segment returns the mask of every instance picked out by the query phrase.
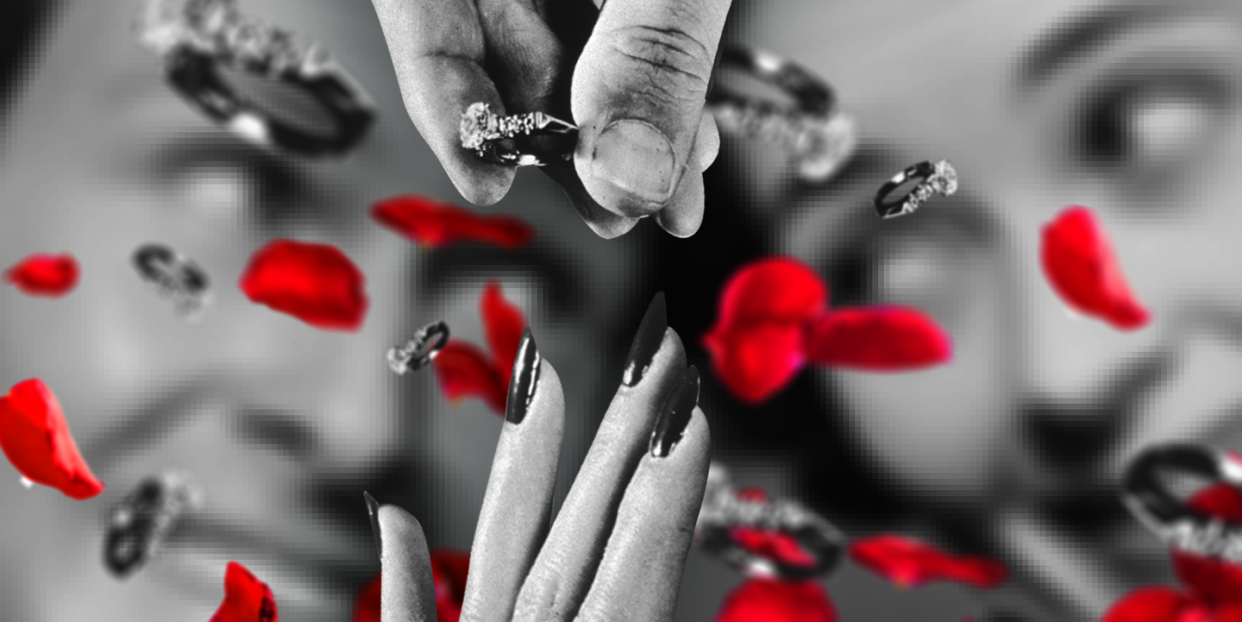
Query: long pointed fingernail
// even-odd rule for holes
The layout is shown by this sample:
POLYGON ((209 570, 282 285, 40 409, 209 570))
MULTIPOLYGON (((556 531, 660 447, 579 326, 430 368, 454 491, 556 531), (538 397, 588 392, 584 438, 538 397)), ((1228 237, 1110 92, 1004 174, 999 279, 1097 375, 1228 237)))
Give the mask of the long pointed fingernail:
POLYGON ((380 525, 378 518, 379 504, 368 492, 364 491, 364 496, 370 517, 373 534, 378 555, 382 558, 382 542, 380 525))
POLYGON ((642 380, 656 353, 662 344, 664 335, 667 329, 667 315, 664 293, 660 292, 653 298, 638 329, 629 353, 622 381, 625 386, 634 387, 642 380))
POLYGON ((541 358, 529 327, 524 330, 512 373, 506 407, 506 419, 513 424, 519 424, 524 420, 537 387, 541 358))
POLYGON ((690 366, 684 373, 678 386, 667 398, 652 435, 650 451, 653 457, 662 458, 667 457, 675 446, 681 439, 698 400, 700 379, 696 366, 690 366))

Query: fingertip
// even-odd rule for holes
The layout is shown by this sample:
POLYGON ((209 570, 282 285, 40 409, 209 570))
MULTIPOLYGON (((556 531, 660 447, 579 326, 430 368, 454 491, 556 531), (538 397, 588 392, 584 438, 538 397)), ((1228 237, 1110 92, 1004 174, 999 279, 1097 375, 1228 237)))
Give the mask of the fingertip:
POLYGON ((657 214, 656 221, 665 231, 674 236, 683 239, 694 235, 700 229, 705 213, 705 190, 702 175, 697 171, 690 171, 683 179, 677 194, 669 205, 657 214))
POLYGON ((700 121, 700 125, 691 157, 692 165, 699 171, 706 171, 714 162, 718 156, 721 140, 714 112, 705 107, 700 121))
POLYGON ((380 533, 383 553, 381 558, 386 558, 389 551, 408 551, 413 547, 420 547, 427 550, 426 538, 420 523, 413 515, 399 506, 391 505, 381 505, 377 513, 377 517, 380 527, 380 533))
POLYGON ((471 203, 478 206, 492 206, 506 196, 517 173, 514 168, 480 160, 474 154, 461 150, 446 169, 452 182, 462 196, 471 203))

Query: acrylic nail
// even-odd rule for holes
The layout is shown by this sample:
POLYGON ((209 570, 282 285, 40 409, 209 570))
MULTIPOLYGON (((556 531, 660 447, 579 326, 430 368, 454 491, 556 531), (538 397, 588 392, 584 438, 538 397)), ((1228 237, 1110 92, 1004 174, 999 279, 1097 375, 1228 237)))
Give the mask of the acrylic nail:
POLYGON ((370 517, 373 534, 378 555, 382 558, 382 544, 381 531, 378 518, 379 504, 368 492, 364 491, 364 496, 370 517))
POLYGON ((622 382, 625 386, 634 387, 642 380, 662 342, 667 328, 667 314, 664 294, 660 291, 652 300, 641 322, 629 352, 622 382))
POLYGON ((653 457, 666 458, 681 439, 697 404, 700 380, 697 368, 691 365, 684 373, 677 387, 666 400, 652 435, 650 450, 653 457))
POLYGON ((513 424, 519 424, 524 420, 536 390, 541 362, 541 358, 529 327, 527 327, 523 333, 511 378, 506 407, 506 419, 513 424))

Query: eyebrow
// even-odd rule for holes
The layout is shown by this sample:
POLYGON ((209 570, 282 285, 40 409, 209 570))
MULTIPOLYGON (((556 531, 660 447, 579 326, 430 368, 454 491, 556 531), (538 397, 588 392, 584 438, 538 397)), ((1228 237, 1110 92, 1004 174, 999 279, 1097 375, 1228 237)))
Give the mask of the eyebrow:
POLYGON ((1098 49, 1108 42, 1147 27, 1167 24, 1170 19, 1185 18, 1197 12, 1196 7, 1179 4, 1171 5, 1144 5, 1120 4, 1092 10, 1078 14, 1044 34, 1019 58, 1017 76, 1019 89, 1024 91, 1039 86, 1071 62, 1098 49))

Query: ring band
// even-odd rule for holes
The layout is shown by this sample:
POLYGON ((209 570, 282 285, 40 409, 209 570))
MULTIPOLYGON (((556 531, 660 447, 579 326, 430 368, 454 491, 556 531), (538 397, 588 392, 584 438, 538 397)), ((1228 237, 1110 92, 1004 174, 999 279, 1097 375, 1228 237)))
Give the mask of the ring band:
POLYGON ((707 94, 707 102, 717 121, 720 130, 747 138, 755 138, 780 145, 788 150, 798 166, 800 177, 809 182, 821 183, 830 179, 853 155, 857 147, 858 125, 855 118, 839 109, 834 91, 827 83, 799 65, 769 52, 736 45, 722 44, 717 55, 717 68, 713 73, 713 82, 707 94), (792 97, 795 103, 790 105, 743 95, 723 87, 715 80, 721 67, 734 68, 780 89, 792 97))
POLYGON ((843 556, 845 537, 826 520, 796 503, 787 500, 749 501, 738 499, 723 465, 713 462, 709 471, 709 477, 694 536, 702 548, 751 576, 794 581, 824 578, 834 571, 843 556), (749 528, 778 533, 793 540, 801 550, 809 556, 809 563, 794 563, 782 559, 775 553, 747 547, 738 541, 736 534, 738 528, 749 528))
POLYGON ((475 151, 478 156, 493 163, 516 166, 542 166, 558 160, 567 161, 571 159, 579 128, 574 125, 541 112, 536 112, 505 116, 494 114, 487 103, 477 102, 470 105, 462 115, 460 130, 461 145, 465 148, 475 151), (530 139, 540 136, 563 136, 567 139, 557 146, 562 148, 550 149, 530 139))
POLYGON ((202 113, 254 144, 306 157, 342 156, 353 150, 366 135, 375 118, 375 106, 366 91, 318 44, 299 41, 292 32, 242 15, 235 0, 150 0, 138 23, 140 45, 162 58, 168 83, 202 113), (219 73, 224 66, 298 88, 313 97, 332 118, 334 128, 329 132, 311 132, 278 118, 238 93, 219 73))
POLYGON ((168 247, 157 244, 148 244, 140 247, 133 254, 132 261, 140 277, 154 288, 161 297, 173 299, 176 314, 190 324, 201 320, 205 312, 213 303, 208 276, 196 263, 168 247))
POLYGON ((909 167, 881 186, 874 199, 875 208, 881 217, 887 219, 911 214, 935 193, 951 197, 958 189, 957 172, 945 159, 936 162, 924 161, 909 167), (885 202, 886 197, 902 185, 915 178, 922 180, 911 191, 896 201, 885 202))
POLYGON ((1204 477, 1242 490, 1242 464, 1223 451, 1208 447, 1188 444, 1167 444, 1146 449, 1133 460, 1125 474, 1123 501, 1137 518, 1163 541, 1184 552, 1225 560, 1232 563, 1242 564, 1242 526, 1220 520, 1194 509, 1178 499, 1162 483, 1158 475, 1165 470, 1175 470, 1204 477))
POLYGON ((415 371, 429 365, 438 353, 447 344, 450 335, 448 325, 443 321, 438 321, 423 327, 403 346, 390 348, 387 354, 387 358, 390 368, 399 375, 403 375, 411 371, 415 371), (431 336, 439 336, 435 344, 429 344, 431 336))

